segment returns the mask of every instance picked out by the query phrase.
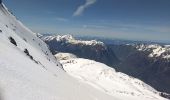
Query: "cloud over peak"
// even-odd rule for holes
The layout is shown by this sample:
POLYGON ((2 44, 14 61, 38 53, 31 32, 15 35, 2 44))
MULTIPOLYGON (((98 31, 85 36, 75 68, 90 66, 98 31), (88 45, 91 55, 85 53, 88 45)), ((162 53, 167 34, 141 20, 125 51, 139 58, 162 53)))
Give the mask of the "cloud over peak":
POLYGON ((84 10, 95 3, 96 3, 97 0, 86 0, 86 3, 83 5, 79 6, 75 12, 74 11, 73 16, 79 16, 83 14, 84 10))

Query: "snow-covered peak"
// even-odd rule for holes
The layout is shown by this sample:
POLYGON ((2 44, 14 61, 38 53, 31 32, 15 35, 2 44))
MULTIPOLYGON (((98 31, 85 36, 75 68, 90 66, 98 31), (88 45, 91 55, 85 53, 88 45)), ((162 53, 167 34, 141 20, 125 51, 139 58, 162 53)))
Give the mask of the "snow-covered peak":
POLYGON ((100 41, 94 40, 87 41, 83 40, 79 40, 75 39, 72 35, 55 35, 51 36, 46 36, 42 38, 44 41, 50 41, 55 40, 59 42, 61 41, 64 42, 62 41, 73 44, 88 45, 100 45, 104 46, 104 43, 100 41))
POLYGON ((163 45, 154 44, 148 45, 150 44, 141 44, 136 46, 137 50, 142 51, 147 51, 151 53, 147 56, 152 57, 160 57, 166 59, 170 59, 170 46, 169 45, 165 45, 161 46, 163 45))
POLYGON ((140 100, 141 98, 145 100, 158 100, 162 99, 159 97, 159 92, 158 92, 154 89, 148 85, 141 81, 137 79, 131 77, 125 74, 118 72, 115 71, 115 69, 111 68, 108 66, 104 64, 94 61, 86 59, 78 58, 72 58, 74 59, 65 60, 61 60, 61 62, 63 65, 63 67, 65 70, 67 72, 74 77, 75 77, 93 86, 102 91, 119 99, 121 97, 126 98, 126 100, 140 100))
POLYGON ((72 35, 52 35, 50 36, 45 36, 43 39, 47 41, 55 40, 58 41, 64 41, 75 40, 72 35))
POLYGON ((157 44, 153 44, 149 45, 145 44, 139 44, 141 45, 137 45, 136 48, 141 51, 151 49, 161 48, 161 46, 157 44))
POLYGON ((36 33, 36 36, 40 38, 44 36, 43 35, 39 33, 36 33))
POLYGON ((66 60, 74 58, 77 58, 77 56, 73 54, 69 53, 58 53, 54 56, 59 60, 66 60))

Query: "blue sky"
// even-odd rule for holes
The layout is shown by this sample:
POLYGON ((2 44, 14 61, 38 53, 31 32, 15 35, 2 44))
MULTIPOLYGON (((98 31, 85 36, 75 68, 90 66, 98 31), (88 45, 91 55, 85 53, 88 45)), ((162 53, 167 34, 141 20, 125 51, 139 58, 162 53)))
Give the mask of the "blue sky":
POLYGON ((96 36, 110 38, 130 39, 135 40, 149 40, 153 41, 153 40, 166 42, 170 42, 170 0, 3 0, 5 4, 18 18, 20 20, 35 32, 44 33, 70 34, 84 36, 96 36))

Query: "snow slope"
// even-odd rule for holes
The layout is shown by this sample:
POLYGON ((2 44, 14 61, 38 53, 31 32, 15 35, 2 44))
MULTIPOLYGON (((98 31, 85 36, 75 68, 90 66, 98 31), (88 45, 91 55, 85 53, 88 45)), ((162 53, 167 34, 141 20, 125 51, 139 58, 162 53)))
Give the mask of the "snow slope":
POLYGON ((97 90, 91 86, 78 81, 65 73, 60 65, 53 56, 50 52, 46 44, 36 37, 35 33, 32 32, 27 28, 12 15, 8 11, 4 5, 0 5, 0 62, 0 100, 96 100, 94 99, 102 100, 106 100, 104 99, 110 100, 117 99, 102 92, 97 90), (9 40, 8 37, 12 37, 16 42, 17 46, 13 45, 9 40), (24 53, 24 49, 27 49, 34 60, 33 60, 28 56, 24 53))
MULTIPOLYGON (((70 59, 60 60, 60 61, 63 65, 63 67, 65 70, 67 72, 74 77, 75 77, 89 84, 106 93, 113 96, 118 98, 120 97, 127 98, 127 100, 131 100, 136 99, 134 100, 142 99, 146 99, 144 100, 150 99, 154 100, 158 99, 162 99, 159 96, 159 92, 158 92, 154 89, 143 82, 139 80, 128 76, 128 75, 118 72, 106 65, 95 61, 81 58, 68 58, 70 59)), ((64 57, 69 55, 67 54, 65 55, 64 53, 59 53, 59 55, 64 55, 59 57, 66 58, 64 57)), ((60 59, 62 58, 57 58, 60 59)), ((71 53, 70 55, 72 55, 71 53)))
MULTIPOLYGON (((4 5, 0 5, 0 100, 125 100, 129 99, 134 100, 141 100, 144 98, 147 100, 155 99, 153 100, 163 100, 165 99, 155 94, 148 90, 150 97, 146 98, 144 96, 138 97, 127 95, 110 95, 103 91, 92 86, 83 81, 79 81, 79 79, 74 78, 70 76, 63 70, 61 65, 56 59, 50 52, 47 45, 36 36, 36 34, 31 31, 27 28, 10 13, 4 5), (9 37, 10 37, 16 42, 17 46, 12 42, 11 44, 9 37)), ((87 72, 86 70, 83 72, 87 72)))

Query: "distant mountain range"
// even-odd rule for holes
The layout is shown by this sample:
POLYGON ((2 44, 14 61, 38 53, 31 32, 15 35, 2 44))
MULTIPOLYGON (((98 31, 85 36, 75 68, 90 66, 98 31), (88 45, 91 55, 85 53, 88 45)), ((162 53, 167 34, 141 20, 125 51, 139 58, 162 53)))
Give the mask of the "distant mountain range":
MULTIPOLYGON (((118 44, 116 45, 127 44, 154 44, 165 45, 169 45, 170 43, 170 41, 155 41, 157 40, 153 41, 139 40, 130 40, 126 39, 112 38, 99 37, 93 36, 81 36, 75 35, 67 34, 65 35, 70 35, 74 37, 75 39, 88 41, 93 40, 102 41, 103 43, 108 45, 109 44, 116 44, 114 45, 118 44)), ((44 33, 40 33, 42 34, 38 33, 39 34, 45 36, 52 36, 58 35, 60 34, 55 34, 49 33, 51 34, 44 33)), ((66 34, 64 34, 59 35, 62 36, 66 34)))
POLYGON ((64 35, 62 36, 59 35, 55 36, 38 36, 43 40, 49 45, 50 49, 54 55, 55 54, 58 52, 67 52, 75 54, 76 56, 80 58, 84 58, 93 60, 101 62, 111 66, 112 65, 117 65, 119 62, 118 58, 115 55, 113 51, 109 48, 102 42, 94 40, 85 41, 81 40, 76 40, 73 36, 69 35, 64 35))

